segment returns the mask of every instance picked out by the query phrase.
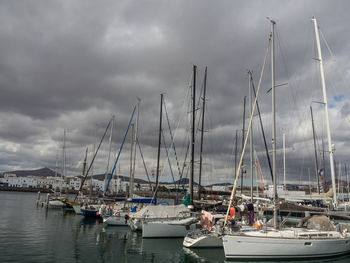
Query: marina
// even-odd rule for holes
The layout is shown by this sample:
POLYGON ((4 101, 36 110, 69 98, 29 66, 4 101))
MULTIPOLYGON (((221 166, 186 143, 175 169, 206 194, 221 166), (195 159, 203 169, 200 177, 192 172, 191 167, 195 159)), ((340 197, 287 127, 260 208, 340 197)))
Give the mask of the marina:
MULTIPOLYGON (((65 213, 61 210, 55 209, 49 210, 35 205, 36 193, 12 192, 0 192, 0 208, 2 212, 0 218, 0 256, 1 262, 120 262, 225 262, 224 252, 222 248, 198 249, 184 248, 182 244, 184 238, 142 238, 141 232, 135 232, 125 226, 120 227, 108 226, 100 219, 88 218, 72 213, 65 213)), ((331 262, 344 263, 350 261, 350 255, 345 255, 323 259, 307 260, 307 262, 331 262)), ((247 262, 236 260, 234 262, 247 262)), ((270 261, 258 261, 262 262, 272 262, 270 261)))
MULTIPOLYGON (((65 213, 59 209, 49 210, 35 205, 36 193, 6 192, 0 192, 0 208, 2 212, 0 219, 0 254, 1 262, 124 262, 225 262, 224 252, 222 248, 194 249, 184 248, 182 244, 184 238, 142 238, 141 233, 132 231, 128 226, 114 227, 103 223, 101 219, 88 218, 72 213, 65 213)), ((308 258, 307 262, 330 262, 344 263, 350 261, 350 255, 346 255, 322 260, 318 259, 313 261, 308 258)), ((270 261, 258 261, 262 262, 272 262, 270 261)))
POLYGON ((0 57, 0 263, 21 262, 52 263, 172 262, 176 263, 207 262, 318 262, 350 263, 350 183, 347 166, 350 153, 350 70, 348 29, 350 1, 309 0, 307 4, 301 0, 281 4, 276 0, 259 2, 235 1, 105 1, 79 0, 22 4, 12 1, 1 4, 0 57))

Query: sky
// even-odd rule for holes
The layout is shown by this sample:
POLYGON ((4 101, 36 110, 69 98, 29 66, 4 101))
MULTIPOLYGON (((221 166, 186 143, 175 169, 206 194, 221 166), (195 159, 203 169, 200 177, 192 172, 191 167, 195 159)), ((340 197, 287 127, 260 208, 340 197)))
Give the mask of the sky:
MULTIPOLYGON (((197 120, 201 116, 202 106, 198 96, 202 91, 205 67, 208 68, 204 129, 203 168, 202 180, 204 184, 233 182, 235 167, 235 138, 237 130, 239 153, 241 148, 243 100, 247 96, 245 129, 248 125, 249 113, 248 69, 253 72, 253 85, 257 88, 271 27, 268 17, 276 21, 275 46, 275 85, 289 83, 276 88, 277 174, 280 183, 284 182, 282 136, 286 135, 286 183, 315 183, 314 151, 310 110, 312 105, 317 139, 317 154, 321 163, 322 138, 326 152, 328 145, 323 104, 317 103, 323 101, 314 29, 311 17, 316 16, 320 28, 322 53, 324 60, 330 123, 338 174, 345 178, 345 166, 349 156, 350 100, 349 92, 350 62, 348 26, 350 22, 348 1, 297 1, 134 1, 130 0, 74 1, 65 0, 49 1, 28 0, 24 1, 0 1, 0 171, 28 170, 45 167, 62 172, 63 133, 66 129, 66 176, 81 175, 85 152, 88 147, 88 164, 113 114, 115 119, 112 135, 110 170, 121 146, 133 108, 140 101, 137 133, 150 180, 155 181, 159 122, 160 94, 163 94, 168 118, 163 114, 163 140, 161 150, 161 181, 179 180, 188 141, 191 111, 188 107, 193 65, 197 66, 197 120), (179 164, 177 167, 168 125, 169 119, 179 164), (340 160, 342 169, 338 170, 340 160)), ((259 96, 259 104, 269 150, 271 152, 271 92, 271 63, 268 57, 259 96)), ((268 184, 270 177, 259 123, 256 115, 253 122, 253 145, 259 159, 264 180, 268 184)), ((108 161, 110 129, 108 131, 93 165, 93 173, 105 173, 108 161)), ((130 168, 130 133, 128 133, 116 167, 117 173, 128 175, 130 168)), ((140 152, 136 150, 135 177, 147 180, 140 152)), ((195 180, 198 181, 200 128, 198 125, 195 145, 195 180)), ((329 180, 329 158, 325 155, 326 173, 329 180)), ((248 165, 245 182, 249 184, 250 170, 248 165)), ((244 164, 249 163, 249 147, 244 159, 244 164)), ((182 177, 188 176, 186 164, 182 177)))

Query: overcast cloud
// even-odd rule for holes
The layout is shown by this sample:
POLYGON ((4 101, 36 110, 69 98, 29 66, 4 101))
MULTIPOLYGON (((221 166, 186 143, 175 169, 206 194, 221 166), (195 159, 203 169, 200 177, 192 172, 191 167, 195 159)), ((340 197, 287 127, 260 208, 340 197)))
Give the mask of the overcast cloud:
MULTIPOLYGON (((316 16, 322 33, 333 54, 322 44, 325 66, 332 135, 336 149, 335 159, 347 163, 349 154, 350 99, 349 94, 349 17, 350 3, 346 1, 128 1, 34 1, 1 1, 0 9, 0 172, 47 167, 55 170, 57 154, 59 166, 61 162, 63 130, 67 129, 66 146, 67 175, 77 175, 81 173, 85 149, 89 148, 89 161, 92 156, 93 144, 99 141, 111 116, 117 116, 113 134, 113 152, 119 149, 134 105, 141 99, 140 109, 139 138, 149 172, 155 169, 157 152, 160 94, 164 93, 173 134, 180 121, 175 141, 179 158, 182 163, 185 153, 186 124, 188 119, 185 99, 191 79, 193 63, 198 66, 197 95, 202 87, 205 66, 208 66, 207 95, 204 153, 204 183, 233 182, 235 133, 241 136, 243 107, 243 97, 248 95, 247 69, 253 71, 254 82, 257 86, 270 30, 269 16, 276 21, 276 84, 289 83, 277 89, 277 120, 278 176, 282 181, 282 133, 287 135, 287 182, 308 181, 308 169, 314 174, 314 162, 310 107, 313 106, 319 150, 323 137, 327 145, 323 106, 312 101, 322 101, 322 93, 316 54, 314 30, 311 17, 316 16)), ((259 101, 269 148, 271 148, 271 97, 266 93, 270 86, 270 64, 268 60, 259 101)), ((259 156, 265 179, 269 179, 268 168, 257 119, 254 123, 254 146, 259 156)), ((94 167, 94 173, 104 173, 107 164, 108 144, 106 137, 94 167)), ((129 174, 129 135, 118 168, 122 174, 129 174)), ((172 180, 164 148, 162 150, 163 182, 172 180)), ((146 179, 139 152, 137 152, 136 177, 146 179)), ((171 142, 166 119, 164 114, 164 134, 168 147, 171 142)), ((169 150, 175 179, 179 178, 173 152, 169 150)), ((200 159, 197 146, 196 160, 200 159)))

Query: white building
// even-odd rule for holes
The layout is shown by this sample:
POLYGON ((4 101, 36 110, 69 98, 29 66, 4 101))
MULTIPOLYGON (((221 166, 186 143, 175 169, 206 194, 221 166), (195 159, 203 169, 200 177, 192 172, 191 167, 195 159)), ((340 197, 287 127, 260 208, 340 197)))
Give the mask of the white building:
MULTIPOLYGON (((79 190, 81 185, 82 179, 74 176, 63 179, 60 177, 36 177, 32 176, 22 177, 17 177, 16 174, 4 174, 3 178, 0 178, 0 183, 6 186, 13 187, 26 187, 51 188, 54 190, 63 189, 68 189, 79 190)), ((119 177, 118 179, 111 179, 109 186, 109 192, 113 194, 128 191, 129 182, 122 181, 119 177)), ((92 191, 104 191, 106 186, 103 180, 92 179, 88 178, 84 183, 82 189, 86 190, 90 189, 92 183, 92 191)))
POLYGON ((24 177, 18 177, 14 174, 4 174, 4 178, 0 178, 1 183, 10 187, 37 187, 37 183, 36 178, 32 176, 24 177))
POLYGON ((69 182, 69 188, 75 190, 79 190, 81 185, 81 179, 77 177, 70 177, 68 178, 69 182))

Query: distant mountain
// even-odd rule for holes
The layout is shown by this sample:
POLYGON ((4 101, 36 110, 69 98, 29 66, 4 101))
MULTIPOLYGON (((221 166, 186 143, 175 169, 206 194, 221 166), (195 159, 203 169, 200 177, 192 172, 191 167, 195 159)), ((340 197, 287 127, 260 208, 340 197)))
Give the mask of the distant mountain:
MULTIPOLYGON (((56 172, 46 167, 43 168, 35 170, 23 170, 4 172, 7 173, 12 174, 16 174, 16 176, 21 177, 33 176, 42 177, 52 177, 56 176, 56 172)), ((105 174, 99 174, 92 177, 95 179, 102 180, 105 178, 105 174)), ((136 184, 139 183, 141 184, 148 183, 148 182, 142 179, 135 178, 134 181, 136 184)), ((127 176, 118 176, 120 177, 122 181, 129 181, 129 177, 127 176)), ((58 173, 57 176, 61 176, 62 175, 58 173)))
MULTIPOLYGON (((21 177, 33 176, 42 177, 54 177, 56 174, 56 172, 46 167, 44 168, 43 168, 35 170, 22 170, 6 172, 7 173, 16 174, 16 176, 21 177)), ((60 176, 60 174, 57 175, 60 176)))
MULTIPOLYGON (((207 187, 214 186, 231 186, 232 184, 233 183, 229 183, 225 182, 226 183, 216 183, 208 185, 201 185, 204 186, 209 186, 207 187)), ((189 178, 183 178, 182 181, 182 183, 186 185, 187 184, 189 184, 189 178)), ((175 184, 172 182, 163 182, 163 184, 175 184)), ((175 181, 176 185, 179 185, 180 184, 180 180, 176 180, 178 181, 175 181)), ((198 185, 198 183, 194 181, 193 184, 194 185, 198 185)))
MULTIPOLYGON (((54 177, 56 174, 56 172, 46 167, 43 168, 35 170, 22 170, 6 172, 6 173, 10 173, 15 174, 19 177, 35 176, 42 177, 54 177)), ((93 176, 94 179, 102 180, 105 178, 105 174, 98 174, 93 176)), ((136 178, 134 180, 135 183, 146 184, 149 182, 147 181, 142 179, 136 178)), ((218 186, 222 186, 233 185, 230 183, 215 183, 217 184, 206 185, 209 186, 214 186, 212 185, 218 186)), ((129 182, 129 177, 120 175, 121 180, 124 181, 129 182)), ((183 184, 189 184, 189 178, 183 178, 182 180, 183 184)), ((175 184, 172 182, 160 182, 163 184, 175 184)), ((176 185, 179 185, 180 181, 180 180, 175 181, 176 185)), ((194 185, 198 185, 198 183, 194 181, 194 185)), ((57 176, 61 176, 58 172, 57 176)))

